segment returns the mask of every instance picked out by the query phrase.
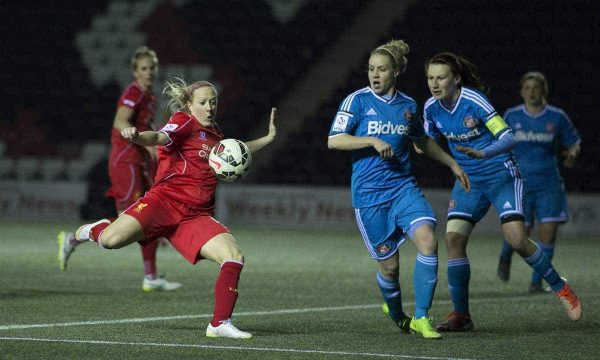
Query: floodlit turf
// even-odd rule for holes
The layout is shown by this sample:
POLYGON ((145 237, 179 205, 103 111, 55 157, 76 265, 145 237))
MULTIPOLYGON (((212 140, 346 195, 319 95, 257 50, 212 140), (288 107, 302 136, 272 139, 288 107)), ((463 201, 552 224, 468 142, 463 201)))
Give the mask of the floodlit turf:
MULTIPOLYGON (((569 279, 584 303, 583 319, 576 324, 569 321, 557 299, 550 295, 529 295, 526 290, 530 272, 522 260, 515 256, 510 282, 505 284, 496 279, 496 267, 501 240, 474 236, 469 247, 472 268, 471 307, 476 330, 470 333, 448 334, 439 342, 403 334, 380 312, 381 299, 375 281, 376 264, 370 259, 355 228, 344 232, 316 231, 276 231, 234 227, 233 231, 246 257, 246 265, 242 274, 234 322, 239 328, 255 334, 252 340, 206 339, 204 332, 212 310, 212 289, 219 266, 206 260, 192 267, 170 247, 159 248, 159 271, 172 280, 184 283, 180 290, 168 293, 145 293, 141 291, 142 273, 141 254, 137 245, 114 251, 103 250, 92 244, 83 244, 74 253, 66 272, 61 272, 56 262, 56 234, 62 227, 73 228, 76 224, 0 222, 0 359, 115 359, 132 358, 155 359, 552 359, 598 359, 600 332, 600 249, 597 239, 559 239, 555 264, 562 275, 569 279)), ((401 247, 401 278, 407 313, 413 312, 412 275, 415 247, 409 242, 401 247)), ((439 321, 451 307, 446 282, 445 249, 441 244, 439 282, 431 313, 439 321)))

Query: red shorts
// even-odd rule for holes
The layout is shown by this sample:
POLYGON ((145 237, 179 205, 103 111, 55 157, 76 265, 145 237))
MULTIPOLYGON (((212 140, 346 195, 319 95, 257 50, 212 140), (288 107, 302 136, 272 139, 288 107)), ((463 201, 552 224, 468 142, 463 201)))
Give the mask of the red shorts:
POLYGON ((107 195, 113 198, 118 212, 122 212, 142 196, 148 188, 148 180, 145 175, 145 171, 143 166, 137 164, 127 163, 122 163, 117 166, 109 166, 109 173, 111 181, 111 187, 107 193, 107 195))
POLYGON ((206 243, 217 235, 224 233, 230 233, 229 229, 216 220, 208 213, 191 212, 185 205, 168 198, 155 189, 148 192, 141 198, 127 209, 124 213, 133 217, 141 224, 147 241, 152 241, 160 237, 166 237, 176 250, 188 261, 193 264, 201 260, 200 250, 206 243))

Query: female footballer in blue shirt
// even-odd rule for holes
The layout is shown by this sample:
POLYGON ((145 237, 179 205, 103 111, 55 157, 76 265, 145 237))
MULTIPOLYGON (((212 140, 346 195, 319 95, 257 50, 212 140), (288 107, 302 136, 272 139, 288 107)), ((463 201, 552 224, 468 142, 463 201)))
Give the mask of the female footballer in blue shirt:
POLYGON ((516 143, 511 129, 498 114, 485 95, 486 88, 479 76, 475 66, 468 60, 453 53, 445 52, 436 55, 426 61, 425 68, 428 84, 432 97, 426 102, 424 112, 425 128, 428 135, 435 139, 446 137, 451 154, 468 175, 471 182, 471 192, 466 192, 456 183, 453 189, 448 211, 448 219, 445 241, 448 254, 448 284, 454 308, 436 329, 440 331, 470 331, 474 326, 469 312, 468 291, 470 276, 470 266, 466 251, 468 239, 476 223, 483 218, 490 206, 494 206, 499 216, 504 237, 521 257, 546 280, 563 304, 570 319, 577 322, 583 313, 580 301, 568 283, 561 278, 538 244, 528 239, 524 221, 522 198, 523 192, 523 182, 510 152, 516 143))
MULTIPOLYGON (((524 103, 509 109, 504 114, 505 122, 513 129, 517 144, 512 151, 518 163, 524 180, 526 199, 524 208, 525 224, 530 233, 534 225, 534 220, 537 220, 540 246, 549 259, 553 259, 556 238, 559 225, 568 221, 567 199, 563 181, 559 171, 556 156, 556 148, 564 148, 564 167, 572 167, 575 159, 579 155, 581 138, 577 130, 563 110, 547 103, 548 85, 545 77, 541 72, 532 71, 523 75, 520 82, 520 93, 524 103)), ((498 268, 498 275, 501 280, 508 282, 513 248, 504 240, 498 268)), ((542 276, 534 270, 529 287, 531 294, 549 291, 541 285, 542 276)))
POLYGON ((414 100, 396 89, 396 78, 406 70, 408 45, 400 40, 393 40, 371 51, 368 67, 369 86, 354 92, 343 100, 335 117, 329 134, 328 145, 329 149, 352 151, 352 177, 351 182, 352 200, 358 226, 366 246, 373 259, 378 261, 379 269, 376 278, 385 302, 384 310, 404 332, 414 331, 429 339, 441 338, 441 334, 435 331, 431 320, 428 316, 437 282, 438 259, 437 254, 438 244, 434 234, 436 220, 434 212, 417 185, 411 171, 409 150, 415 142, 428 155, 450 167, 461 185, 468 191, 469 186, 468 179, 456 161, 434 141, 426 136, 414 100), (415 314, 412 320, 403 312, 399 279, 399 260, 398 249, 407 236, 414 242, 418 250, 414 269, 413 280, 415 295, 415 314))

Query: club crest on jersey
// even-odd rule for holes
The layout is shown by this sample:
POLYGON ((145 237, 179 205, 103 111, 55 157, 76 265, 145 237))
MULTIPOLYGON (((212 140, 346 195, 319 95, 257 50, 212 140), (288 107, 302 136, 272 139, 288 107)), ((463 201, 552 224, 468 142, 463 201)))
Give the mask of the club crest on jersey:
POLYGON ((477 120, 470 115, 468 115, 464 118, 463 123, 465 127, 470 129, 475 127, 477 124, 477 120))
POLYGON ((136 213, 140 213, 144 208, 148 206, 147 204, 143 203, 139 203, 134 210, 136 213))
POLYGON ((451 210, 456 208, 457 204, 456 200, 455 199, 451 199, 449 203, 448 209, 449 208, 451 210))
POLYGON ((413 116, 412 112, 410 110, 406 110, 404 113, 404 117, 409 123, 412 119, 412 115, 413 116))
POLYGON ((554 124, 550 123, 547 123, 545 127, 547 132, 552 133, 554 130, 554 124))
POLYGON ((204 131, 200 131, 199 135, 199 139, 205 140, 206 138, 206 133, 204 131))
POLYGON ((380 244, 377 248, 376 250, 379 255, 384 255, 388 253, 391 249, 389 245, 385 244, 380 244))

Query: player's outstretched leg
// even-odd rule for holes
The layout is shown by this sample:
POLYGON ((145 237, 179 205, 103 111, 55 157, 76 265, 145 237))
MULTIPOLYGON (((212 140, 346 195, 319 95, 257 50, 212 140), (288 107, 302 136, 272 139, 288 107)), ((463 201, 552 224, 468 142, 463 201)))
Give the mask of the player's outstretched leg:
POLYGON ((75 247, 82 243, 75 239, 74 233, 70 232, 60 231, 57 236, 58 248, 58 259, 59 267, 62 271, 66 271, 68 261, 71 255, 75 251, 75 247))

